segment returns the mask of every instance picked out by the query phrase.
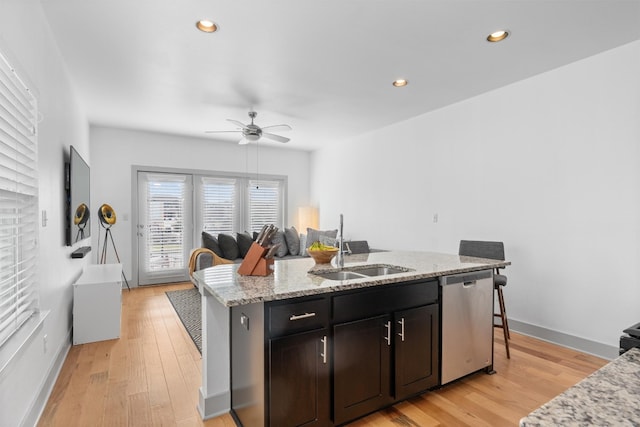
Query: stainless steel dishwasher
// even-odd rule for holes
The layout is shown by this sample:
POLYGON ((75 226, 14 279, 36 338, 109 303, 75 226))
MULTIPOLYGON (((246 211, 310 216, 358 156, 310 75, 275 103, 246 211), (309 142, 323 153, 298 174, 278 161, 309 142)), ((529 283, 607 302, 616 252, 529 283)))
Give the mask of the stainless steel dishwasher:
POLYGON ((483 368, 492 367, 493 361, 493 275, 492 270, 486 270, 441 277, 440 282, 442 289, 442 325, 441 384, 445 384, 483 368))

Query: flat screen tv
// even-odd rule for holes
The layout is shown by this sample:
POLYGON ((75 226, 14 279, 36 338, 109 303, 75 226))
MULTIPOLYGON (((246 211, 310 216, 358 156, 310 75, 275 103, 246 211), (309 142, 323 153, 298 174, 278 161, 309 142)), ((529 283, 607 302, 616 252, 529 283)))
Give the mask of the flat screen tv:
POLYGON ((89 237, 91 232, 90 209, 90 169, 88 165, 73 146, 71 146, 69 161, 66 165, 66 198, 67 202, 66 211, 66 242, 67 246, 71 246, 89 237))

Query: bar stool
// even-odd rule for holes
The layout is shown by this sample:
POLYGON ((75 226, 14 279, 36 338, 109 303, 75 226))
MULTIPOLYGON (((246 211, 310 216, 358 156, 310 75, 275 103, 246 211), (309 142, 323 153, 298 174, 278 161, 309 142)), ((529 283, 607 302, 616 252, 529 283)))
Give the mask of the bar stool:
MULTIPOLYGON (((459 255, 498 260, 505 260, 504 249, 503 242, 479 241, 461 240, 459 247, 459 255)), ((498 327, 503 329, 506 352, 507 358, 510 358, 509 343, 510 335, 503 293, 503 288, 507 283, 507 276, 499 274, 499 270, 497 267, 494 276, 494 291, 497 293, 500 313, 494 313, 494 317, 498 317, 501 319, 500 323, 494 323, 494 327, 498 327)))

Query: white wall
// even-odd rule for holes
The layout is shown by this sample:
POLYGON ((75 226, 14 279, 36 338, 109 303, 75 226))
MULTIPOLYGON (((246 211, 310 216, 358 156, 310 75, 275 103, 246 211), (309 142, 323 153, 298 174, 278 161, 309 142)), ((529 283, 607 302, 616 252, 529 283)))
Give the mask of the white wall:
MULTIPOLYGON (((132 165, 154 167, 246 173, 253 177, 257 169, 260 174, 287 175, 288 182, 287 226, 297 224, 296 210, 298 206, 308 205, 310 188, 309 179, 310 154, 304 151, 264 146, 258 147, 259 162, 256 166, 256 144, 241 145, 235 143, 215 141, 210 139, 171 135, 96 126, 92 126, 90 132, 92 161, 91 176, 91 199, 95 210, 103 203, 109 203, 116 211, 117 221, 112 232, 127 278, 133 278, 132 283, 138 283, 132 270, 133 226, 131 185, 132 179, 132 165)), ((92 235, 93 259, 96 257, 98 233, 92 235)), ((115 257, 109 245, 107 252, 110 257, 115 257)))
POLYGON ((459 239, 503 240, 512 266, 507 269, 509 284, 505 292, 509 317, 533 325, 616 347, 622 329, 638 322, 640 231, 640 42, 636 42, 344 143, 340 147, 321 150, 312 155, 312 196, 321 209, 321 226, 335 227, 339 212, 345 213, 345 237, 367 239, 376 248, 430 250, 456 253, 459 239), (327 164, 335 165, 331 174, 322 172, 327 164))
POLYGON ((40 305, 43 311, 49 311, 43 326, 26 344, 6 371, 0 375, 0 426, 16 426, 34 423, 58 367, 70 345, 72 285, 89 259, 72 260, 69 254, 88 239, 72 248, 65 247, 64 228, 64 161, 69 152, 69 145, 74 145, 85 159, 89 162, 88 124, 83 110, 77 101, 65 67, 48 27, 39 2, 34 0, 1 0, 0 5, 0 50, 9 56, 19 73, 27 80, 37 97, 42 120, 38 127, 39 157, 39 208, 47 212, 49 220, 45 228, 40 224, 39 243, 39 271, 40 305), (43 342, 45 334, 47 338, 46 350, 43 342))

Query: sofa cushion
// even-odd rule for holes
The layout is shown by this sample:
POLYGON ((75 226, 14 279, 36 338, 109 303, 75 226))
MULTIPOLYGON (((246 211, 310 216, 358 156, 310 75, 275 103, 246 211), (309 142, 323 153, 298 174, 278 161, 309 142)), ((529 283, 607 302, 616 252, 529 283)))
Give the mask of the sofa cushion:
POLYGON ((239 252, 240 257, 244 258, 249 250, 254 241, 251 235, 247 232, 241 233, 241 232, 236 233, 239 252))
POLYGON ((206 248, 210 250, 220 257, 224 257, 223 252, 216 237, 204 231, 202 233, 202 247, 206 248))
POLYGON ((289 228, 285 228, 284 232, 287 248, 288 246, 288 253, 292 255, 300 255, 300 240, 299 235, 296 229, 293 226, 289 228))
POLYGON ((218 236, 218 242, 223 254, 223 258, 234 260, 239 257, 240 253, 238 244, 234 237, 228 234, 220 233, 218 236))
POLYGON ((272 238, 270 243, 273 245, 279 244, 280 245, 276 250, 275 256, 280 257, 286 256, 289 252, 287 244, 285 237, 285 232, 278 230, 272 238))

